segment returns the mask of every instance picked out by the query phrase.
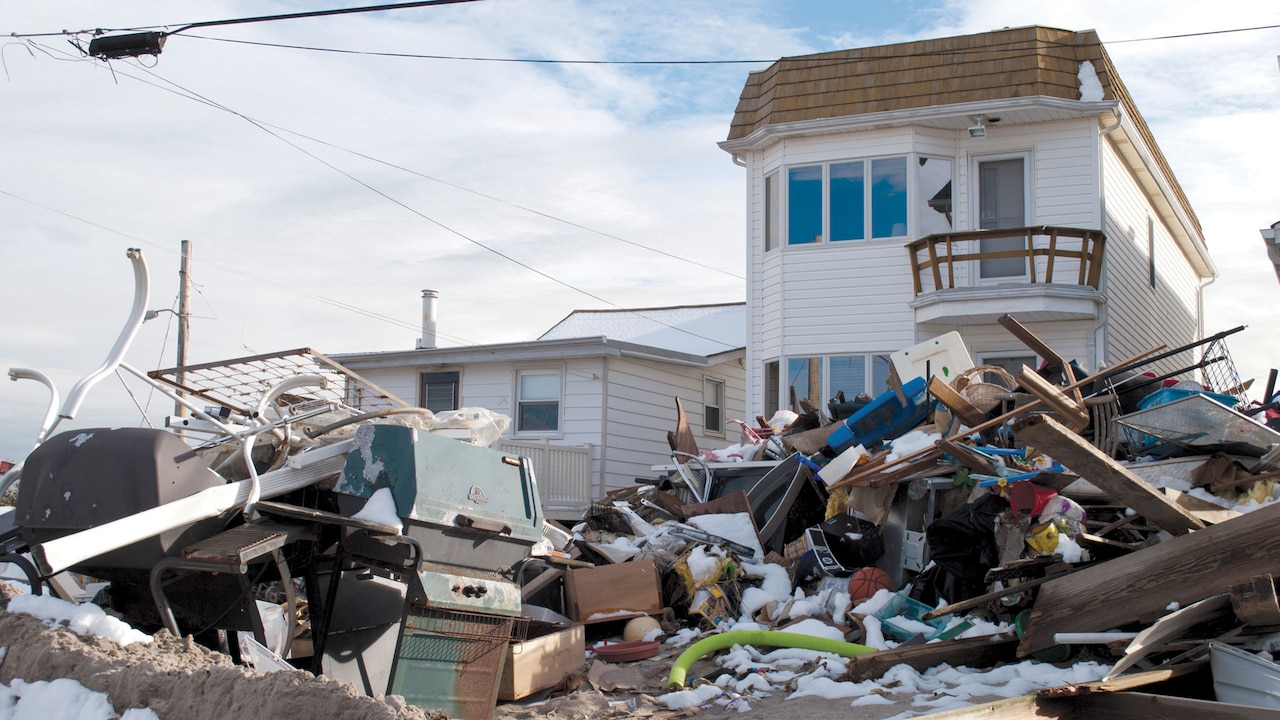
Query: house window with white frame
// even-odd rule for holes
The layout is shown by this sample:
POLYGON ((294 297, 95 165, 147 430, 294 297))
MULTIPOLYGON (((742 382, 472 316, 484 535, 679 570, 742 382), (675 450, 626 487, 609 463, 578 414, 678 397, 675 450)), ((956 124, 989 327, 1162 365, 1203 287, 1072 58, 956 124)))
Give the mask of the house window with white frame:
MULTIPOLYGON (((794 357, 787 360, 788 371, 786 391, 790 397, 793 392, 795 400, 806 399, 818 406, 841 395, 848 401, 864 393, 873 398, 889 389, 890 367, 890 355, 886 353, 860 353, 813 357, 794 357)), ((789 398, 784 403, 790 405, 789 398)))
POLYGON ((905 237, 907 233, 908 201, 907 156, 860 159, 787 168, 787 241, 789 245, 905 237))
POLYGON ((769 420, 776 414, 780 407, 779 403, 780 397, 780 363, 776 359, 764 363, 763 373, 764 393, 763 399, 764 407, 764 416, 769 420))
POLYGON ((536 371, 522 371, 517 376, 516 432, 524 434, 540 434, 557 433, 560 429, 560 416, 562 379, 560 372, 536 371))
POLYGON ((779 244, 781 212, 778 182, 778 171, 766 175, 764 183, 764 248, 766 252, 777 248, 779 244))
MULTIPOLYGON (((978 228, 994 230, 1022 228, 1027 226, 1026 157, 980 159, 977 164, 978 204, 978 228)), ((1028 273, 1026 250, 1027 239, 1023 234, 979 240, 980 251, 985 257, 979 261, 979 275, 982 280, 995 280, 1026 277, 1028 273), (1004 256, 990 257, 998 253, 1004 256)))
POLYGON ((449 372, 434 372, 422 373, 420 377, 421 385, 421 406, 433 412, 437 413, 459 409, 460 373, 456 371, 449 372))
POLYGON ((703 387, 704 433, 711 435, 723 435, 725 431, 724 408, 724 380, 708 377, 703 379, 703 387))

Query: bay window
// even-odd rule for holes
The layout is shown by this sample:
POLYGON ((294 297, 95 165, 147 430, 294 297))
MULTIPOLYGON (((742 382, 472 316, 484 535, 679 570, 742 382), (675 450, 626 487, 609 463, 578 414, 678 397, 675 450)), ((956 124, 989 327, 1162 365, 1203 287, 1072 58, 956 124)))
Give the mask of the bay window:
POLYGON ((908 190, 907 156, 864 159, 792 167, 787 169, 787 241, 790 245, 901 237, 907 236, 908 190))

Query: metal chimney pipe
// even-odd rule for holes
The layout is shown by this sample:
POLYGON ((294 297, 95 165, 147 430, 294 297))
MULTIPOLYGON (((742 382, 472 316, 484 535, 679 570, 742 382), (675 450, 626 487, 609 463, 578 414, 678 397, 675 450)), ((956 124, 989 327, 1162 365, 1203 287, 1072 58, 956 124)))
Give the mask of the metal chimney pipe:
POLYGON ((433 349, 437 348, 436 325, 436 317, 438 292, 431 289, 423 289, 422 294, 422 337, 418 339, 417 349, 433 349))

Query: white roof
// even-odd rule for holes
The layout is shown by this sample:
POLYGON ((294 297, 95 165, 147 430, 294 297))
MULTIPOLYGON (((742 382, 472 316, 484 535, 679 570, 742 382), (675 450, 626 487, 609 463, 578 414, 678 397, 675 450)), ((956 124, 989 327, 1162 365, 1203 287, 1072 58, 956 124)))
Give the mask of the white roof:
POLYGON ((546 340, 600 337, 704 357, 744 348, 746 343, 746 324, 745 303, 712 305, 609 310, 576 310, 541 336, 538 340, 546 340))

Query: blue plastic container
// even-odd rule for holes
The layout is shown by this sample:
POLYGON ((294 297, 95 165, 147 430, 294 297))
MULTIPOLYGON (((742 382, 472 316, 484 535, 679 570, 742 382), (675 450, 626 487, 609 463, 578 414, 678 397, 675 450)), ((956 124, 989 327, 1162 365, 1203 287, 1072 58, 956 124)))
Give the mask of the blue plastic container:
POLYGON ((896 393, 891 390, 882 394, 849 418, 827 438, 827 447, 836 455, 857 443, 869 448, 887 439, 892 439, 900 436, 925 419, 928 407, 927 385, 924 377, 917 377, 903 384, 902 390, 907 399, 906 406, 901 404, 896 393))
POLYGON ((1200 390, 1176 388, 1171 387, 1158 390, 1142 398, 1138 403, 1139 409, 1146 409, 1169 403, 1193 395, 1204 395, 1217 402, 1229 408, 1234 408, 1238 403, 1237 397, 1231 395, 1221 394, 1200 390))

